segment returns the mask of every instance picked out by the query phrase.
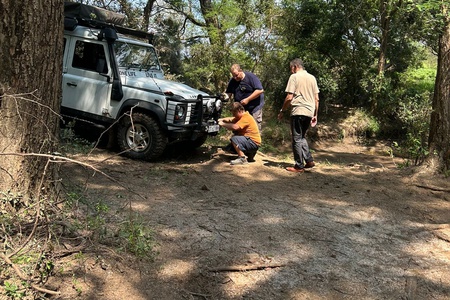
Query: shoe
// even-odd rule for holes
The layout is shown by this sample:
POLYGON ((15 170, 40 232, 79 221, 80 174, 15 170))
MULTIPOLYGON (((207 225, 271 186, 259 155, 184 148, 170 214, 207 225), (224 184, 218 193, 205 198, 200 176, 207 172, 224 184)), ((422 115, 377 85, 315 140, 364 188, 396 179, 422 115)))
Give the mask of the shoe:
POLYGON ((315 165, 314 161, 311 161, 306 163, 304 168, 313 168, 315 165))
POLYGON ((240 165, 247 164, 248 162, 246 158, 247 157, 239 157, 236 159, 231 161, 230 164, 233 165, 240 165))
POLYGON ((287 167, 286 170, 290 172, 299 173, 304 173, 305 169, 304 171, 304 168, 292 167, 287 167))
POLYGON ((258 151, 250 151, 252 152, 248 152, 246 153, 247 157, 247 161, 250 162, 255 162, 255 159, 254 158, 257 152, 258 151))

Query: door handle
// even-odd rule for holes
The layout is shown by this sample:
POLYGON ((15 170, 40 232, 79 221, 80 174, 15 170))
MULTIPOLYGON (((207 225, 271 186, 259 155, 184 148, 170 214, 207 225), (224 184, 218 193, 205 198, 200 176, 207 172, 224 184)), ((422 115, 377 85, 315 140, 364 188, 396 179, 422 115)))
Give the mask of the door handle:
POLYGON ((72 83, 68 82, 67 84, 68 86, 77 87, 77 84, 76 83, 72 83))

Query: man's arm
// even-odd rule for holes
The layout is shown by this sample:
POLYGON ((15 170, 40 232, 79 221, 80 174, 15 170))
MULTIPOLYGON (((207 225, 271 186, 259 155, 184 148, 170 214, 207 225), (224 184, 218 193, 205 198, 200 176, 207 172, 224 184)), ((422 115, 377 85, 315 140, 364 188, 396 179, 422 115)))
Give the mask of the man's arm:
POLYGON ((265 91, 262 89, 257 89, 253 91, 253 93, 246 98, 240 101, 240 102, 242 105, 246 105, 251 101, 259 97, 265 91))
POLYGON ((233 123, 234 119, 234 117, 228 117, 226 118, 221 118, 218 120, 219 122, 222 121, 224 123, 233 123))
POLYGON ((228 122, 224 122, 223 119, 220 119, 218 123, 219 123, 220 126, 227 129, 228 130, 233 131, 241 129, 240 126, 235 123, 228 122))
POLYGON ((315 97, 315 106, 314 117, 317 117, 319 106, 319 94, 316 94, 315 97))
POLYGON ((287 93, 287 94, 284 101, 283 105, 279 112, 278 117, 279 120, 282 119, 283 115, 283 112, 287 110, 290 107, 292 99, 294 94, 292 93, 287 93))

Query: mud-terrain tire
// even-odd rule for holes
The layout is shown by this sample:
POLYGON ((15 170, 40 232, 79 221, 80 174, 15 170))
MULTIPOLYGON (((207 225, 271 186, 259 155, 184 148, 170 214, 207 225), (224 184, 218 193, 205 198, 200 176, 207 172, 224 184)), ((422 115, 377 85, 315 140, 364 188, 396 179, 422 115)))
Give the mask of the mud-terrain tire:
POLYGON ((147 161, 154 160, 160 157, 165 150, 168 140, 158 123, 150 116, 143 113, 133 113, 132 117, 133 121, 132 123, 130 116, 124 116, 119 124, 117 134, 117 140, 120 151, 126 156, 134 159, 147 160, 147 161))

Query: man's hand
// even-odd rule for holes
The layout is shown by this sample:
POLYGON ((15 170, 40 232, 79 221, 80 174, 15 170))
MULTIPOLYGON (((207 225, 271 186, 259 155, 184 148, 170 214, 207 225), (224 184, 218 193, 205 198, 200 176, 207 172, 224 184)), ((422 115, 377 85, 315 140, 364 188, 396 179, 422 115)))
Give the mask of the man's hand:
POLYGON ((249 102, 248 98, 246 98, 240 101, 240 103, 244 106, 248 104, 249 102))
POLYGON ((283 119, 283 113, 284 112, 280 111, 277 117, 278 119, 279 120, 283 119))

